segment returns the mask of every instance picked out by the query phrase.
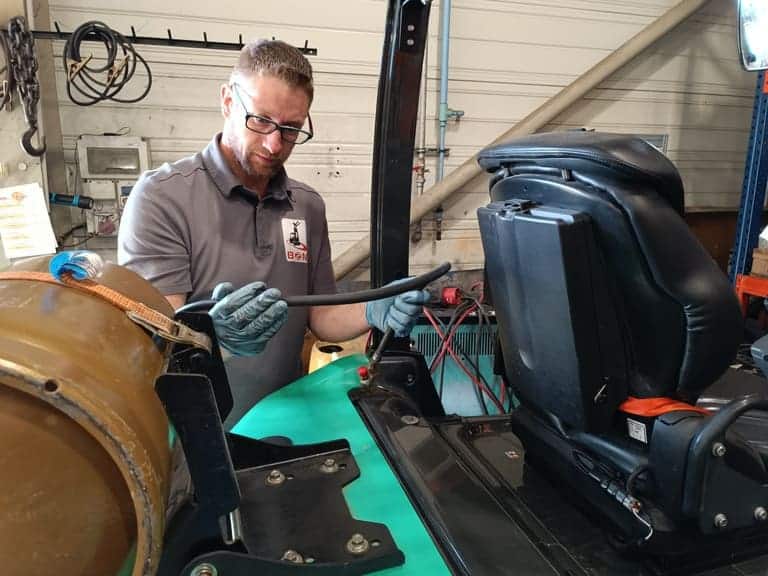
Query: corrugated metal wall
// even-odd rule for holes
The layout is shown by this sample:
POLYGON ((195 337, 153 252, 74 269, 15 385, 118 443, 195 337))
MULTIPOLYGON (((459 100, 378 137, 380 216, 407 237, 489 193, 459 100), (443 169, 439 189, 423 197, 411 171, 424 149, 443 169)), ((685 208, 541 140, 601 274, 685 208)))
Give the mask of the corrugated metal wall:
MULTIPOLYGON (((231 41, 273 36, 301 46, 306 41, 319 52, 311 60, 316 73, 316 97, 312 112, 317 136, 309 144, 296 148, 289 163, 290 174, 313 185, 326 199, 334 256, 368 232, 370 173, 375 104, 386 4, 384 0, 263 0, 257 2, 185 0, 135 0, 128 4, 120 0, 60 0, 51 5, 51 18, 67 31, 90 19, 101 20, 126 34, 133 25, 138 35, 164 36, 169 27, 176 37, 231 41)), ((754 76, 741 71, 737 59, 734 0, 715 0, 561 117, 550 128, 561 129, 588 127, 602 130, 668 136, 668 154, 681 171, 686 187, 688 209, 737 207, 753 100, 754 76)), ((453 0, 449 107, 465 111, 462 120, 450 124, 446 141, 450 149, 446 174, 675 4, 677 0, 453 0)), ((77 134, 116 131, 124 127, 149 140, 154 165, 198 151, 221 126, 218 87, 225 80, 236 53, 142 46, 138 48, 152 68, 154 83, 149 97, 135 105, 104 104, 80 109, 67 100, 62 66, 57 64, 59 99, 65 152, 70 163, 77 134)), ((445 258, 459 267, 479 267, 483 261, 474 210, 486 201, 485 182, 479 177, 447 207, 442 240, 435 243, 430 222, 425 223, 423 240, 413 247, 414 271, 445 258)), ((433 4, 427 67, 427 147, 435 147, 437 134, 438 40, 440 2, 433 4)), ((428 161, 427 189, 434 179, 434 157, 428 161)), ((53 53, 60 56, 63 43, 56 42, 53 53)))

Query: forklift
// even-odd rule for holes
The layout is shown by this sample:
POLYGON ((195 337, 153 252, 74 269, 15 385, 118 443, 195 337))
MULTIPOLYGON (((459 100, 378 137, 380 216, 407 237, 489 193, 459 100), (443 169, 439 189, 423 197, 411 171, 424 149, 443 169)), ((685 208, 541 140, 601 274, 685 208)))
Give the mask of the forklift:
MULTIPOLYGON (((120 550, 92 549, 119 574, 175 576, 421 574, 571 576, 696 574, 754 576, 768 572, 768 398, 763 377, 731 366, 743 336, 743 316, 730 283, 683 222, 683 185, 675 167, 662 153, 642 140, 627 135, 579 131, 531 135, 482 150, 478 160, 489 176, 489 203, 477 210, 485 258, 486 289, 497 321, 496 370, 516 403, 507 412, 469 417, 446 413, 422 353, 407 339, 374 333, 368 355, 346 356, 264 398, 228 433, 221 426, 233 403, 211 320, 199 302, 173 312, 151 287, 121 267, 107 266, 97 286, 53 279, 38 270, 0 274, 0 290, 38 281, 23 293, 32 306, 2 316, 0 382, 5 404, 40 414, 16 423, 17 440, 54 446, 46 427, 60 426, 105 472, 94 488, 125 499, 105 513, 104 527, 115 528, 111 517, 133 506, 134 530, 109 542, 120 550), (111 336, 102 356, 77 364, 59 359, 84 356, 91 327, 111 336), (152 375, 146 390, 126 392, 120 381, 138 377, 152 375), (66 340, 50 334, 77 325, 75 346, 54 352, 66 340), (128 294, 128 318, 93 297, 112 302, 128 294), (147 316, 137 301, 174 318, 166 324, 147 316), (84 382, 103 369, 101 384, 85 394, 84 382), (133 364, 119 360, 125 349, 137 350, 133 364)), ((408 275, 410 193, 418 96, 430 6, 427 0, 389 0, 377 109, 372 192, 372 285, 381 286, 408 275)), ((11 574, 45 573, 67 561, 57 550, 67 542, 40 540, 56 523, 32 525, 31 549, 9 556, 11 574)), ((11 496, 50 479, 61 495, 65 481, 31 466, 7 467, 11 496)), ((8 518, 27 518, 25 504, 7 498, 8 518)), ((23 526, 4 521, 3 542, 15 543, 23 526)), ((85 466, 72 468, 72 486, 94 477, 85 466)), ((447 271, 444 265, 416 282, 424 285, 447 271)), ((82 536, 73 528, 61 533, 71 541, 82 536)), ((90 510, 87 522, 102 521, 90 510)))

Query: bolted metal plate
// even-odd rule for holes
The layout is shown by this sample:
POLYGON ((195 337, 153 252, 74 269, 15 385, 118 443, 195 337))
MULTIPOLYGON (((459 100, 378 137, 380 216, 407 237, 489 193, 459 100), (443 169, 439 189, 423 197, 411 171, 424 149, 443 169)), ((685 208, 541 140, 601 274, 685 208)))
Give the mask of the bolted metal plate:
POLYGON ((336 564, 340 574, 350 574, 360 574, 402 564, 404 560, 403 554, 397 548, 387 527, 383 524, 354 520, 342 492, 343 487, 359 477, 360 472, 351 452, 347 449, 238 471, 237 479, 241 494, 242 540, 249 554, 268 560, 315 565, 336 564), (279 477, 285 478, 280 482, 274 481, 279 477))

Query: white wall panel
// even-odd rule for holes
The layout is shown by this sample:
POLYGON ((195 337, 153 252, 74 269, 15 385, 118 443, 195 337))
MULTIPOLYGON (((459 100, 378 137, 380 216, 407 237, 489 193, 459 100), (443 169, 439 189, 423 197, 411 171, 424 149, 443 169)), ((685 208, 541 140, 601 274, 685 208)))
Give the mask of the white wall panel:
MULTIPOLYGON (((176 37, 231 41, 272 35, 298 45, 308 41, 319 53, 310 59, 316 72, 316 96, 312 111, 317 137, 307 145, 296 149, 289 163, 290 174, 315 186, 326 199, 334 255, 340 254, 368 230, 370 175, 375 108, 386 0, 262 0, 258 2, 185 0, 135 0, 128 5, 121 0, 60 0, 51 5, 51 18, 67 31, 90 19, 98 19, 127 34, 132 24, 139 35, 164 36, 169 27, 176 37)), ((738 204, 754 91, 754 76, 742 72, 737 62, 735 17, 732 0, 713 0, 706 7, 555 120, 549 129, 593 128, 599 130, 668 136, 667 153, 679 168, 686 187, 686 203, 689 209, 735 208, 738 204)), ((453 0, 449 106, 466 112, 461 122, 449 125, 447 172, 462 163, 674 5, 675 0, 453 0)), ((60 110, 65 151, 71 162, 76 135, 130 128, 132 133, 149 139, 154 164, 170 161, 201 149, 221 125, 218 103, 219 85, 226 80, 236 54, 230 52, 138 46, 153 71, 153 89, 146 99, 134 106, 100 104, 86 109, 67 102, 62 65, 57 63, 60 110)), ((474 179, 447 206, 441 242, 434 242, 432 221, 424 223, 424 240, 412 250, 415 271, 445 258, 462 268, 480 265, 482 258, 474 210, 486 201, 486 183, 483 177, 474 179)), ((438 30, 440 2, 433 3, 428 51, 426 147, 435 147, 437 138, 438 30)), ((434 181, 435 159, 428 158, 427 188, 434 181)), ((60 56, 63 43, 55 42, 54 52, 60 56)))

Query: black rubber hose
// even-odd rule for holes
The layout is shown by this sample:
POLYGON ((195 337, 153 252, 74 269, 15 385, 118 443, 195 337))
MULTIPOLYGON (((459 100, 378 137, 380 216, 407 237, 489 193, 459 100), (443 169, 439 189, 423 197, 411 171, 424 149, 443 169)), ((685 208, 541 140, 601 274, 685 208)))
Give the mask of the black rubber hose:
MULTIPOLYGON (((450 263, 446 262, 420 276, 406 279, 394 285, 390 284, 382 287, 360 291, 321 295, 310 295, 288 296, 283 299, 289 307, 340 305, 372 301, 397 295, 412 290, 421 289, 449 271, 451 267, 450 263)), ((210 310, 217 302, 217 300, 205 299, 186 304, 177 309, 175 313, 188 312, 201 312, 210 310)))

